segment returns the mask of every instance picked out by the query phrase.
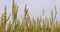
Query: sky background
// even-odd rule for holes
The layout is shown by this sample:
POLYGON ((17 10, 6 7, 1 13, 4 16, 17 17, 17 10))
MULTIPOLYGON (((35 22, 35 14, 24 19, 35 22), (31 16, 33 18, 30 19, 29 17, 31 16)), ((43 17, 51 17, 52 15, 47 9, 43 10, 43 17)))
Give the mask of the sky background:
MULTIPOLYGON (((60 0, 15 0, 15 4, 16 2, 18 7, 19 5, 18 13, 18 17, 19 19, 23 18, 24 12, 24 7, 26 3, 27 5, 28 11, 31 18, 34 17, 35 18, 41 15, 42 15, 42 12, 44 8, 45 13, 44 13, 49 19, 50 17, 51 10, 54 10, 56 4, 57 10, 57 15, 56 19, 59 20, 60 20, 60 3, 59 5, 60 1, 60 0)), ((12 0, 0 0, 0 18, 4 10, 4 7, 6 4, 7 8, 7 17, 8 17, 10 13, 11 15, 12 9, 12 0)), ((11 20, 11 17, 10 18, 11 20)))

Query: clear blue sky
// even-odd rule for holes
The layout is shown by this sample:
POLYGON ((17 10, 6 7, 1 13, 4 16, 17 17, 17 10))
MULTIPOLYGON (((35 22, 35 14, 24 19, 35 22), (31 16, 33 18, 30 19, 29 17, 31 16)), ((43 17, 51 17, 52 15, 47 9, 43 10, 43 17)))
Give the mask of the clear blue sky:
MULTIPOLYGON (((18 18, 19 18, 23 17, 24 11, 24 5, 27 4, 28 10, 30 11, 28 11, 31 18, 33 17, 36 18, 36 17, 41 15, 42 13, 43 8, 45 11, 45 15, 47 15, 47 17, 50 17, 50 12, 52 9, 53 11, 56 4, 58 14, 57 12, 57 19, 60 20, 60 12, 59 14, 60 10, 60 0, 15 0, 15 4, 16 2, 19 7, 18 12, 18 18)), ((4 5, 8 6, 7 7, 7 17, 10 13, 11 15, 12 9, 12 0, 0 0, 0 18, 4 10, 4 5)))

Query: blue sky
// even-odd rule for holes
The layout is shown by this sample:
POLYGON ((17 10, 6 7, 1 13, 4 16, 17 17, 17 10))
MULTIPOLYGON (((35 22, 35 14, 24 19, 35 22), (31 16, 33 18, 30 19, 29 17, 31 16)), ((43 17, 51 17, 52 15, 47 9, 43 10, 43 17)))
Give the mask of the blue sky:
MULTIPOLYGON (((57 20, 60 20, 60 14, 59 16, 60 12, 59 14, 60 10, 60 3, 59 5, 60 1, 60 0, 15 0, 15 4, 16 2, 18 7, 19 5, 18 14, 18 18, 23 18, 24 10, 24 5, 27 4, 27 7, 29 11, 28 11, 31 18, 34 17, 35 18, 41 15, 42 15, 43 8, 45 12, 44 14, 45 14, 49 19, 51 10, 54 10, 56 4, 58 14, 57 12, 57 20)), ((12 0, 0 0, 0 15, 2 15, 2 14, 4 10, 4 5, 8 6, 7 7, 7 17, 10 13, 11 15, 12 9, 12 0)), ((1 17, 2 16, 0 16, 0 17, 1 17)))

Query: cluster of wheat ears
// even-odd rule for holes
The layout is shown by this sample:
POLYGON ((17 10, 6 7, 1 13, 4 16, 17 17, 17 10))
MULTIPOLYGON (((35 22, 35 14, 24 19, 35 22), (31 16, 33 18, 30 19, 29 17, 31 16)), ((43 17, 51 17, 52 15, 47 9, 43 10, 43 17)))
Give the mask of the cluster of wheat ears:
POLYGON ((44 20, 42 17, 43 15, 44 17, 44 10, 41 16, 39 17, 37 17, 37 19, 32 18, 32 21, 30 18, 28 13, 28 9, 27 9, 25 4, 24 11, 24 16, 22 20, 22 23, 20 23, 20 21, 17 17, 18 7, 14 2, 14 0, 12 2, 12 14, 13 15, 9 15, 7 18, 6 13, 7 15, 6 10, 6 6, 4 7, 5 9, 4 8, 4 13, 2 14, 0 26, 0 32, 60 32, 60 22, 56 20, 57 21, 55 21, 57 13, 56 7, 55 5, 55 16, 53 11, 51 11, 51 18, 49 20, 46 15, 44 20), (10 17, 11 16, 12 16, 12 23, 8 23, 8 25, 7 23, 10 17), (7 29, 6 26, 6 24, 7 25, 7 29))

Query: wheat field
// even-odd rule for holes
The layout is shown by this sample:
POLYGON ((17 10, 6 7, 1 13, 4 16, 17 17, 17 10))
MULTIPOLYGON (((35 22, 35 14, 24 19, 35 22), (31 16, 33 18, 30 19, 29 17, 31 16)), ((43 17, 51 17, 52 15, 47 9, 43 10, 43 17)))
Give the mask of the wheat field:
POLYGON ((53 15, 54 13, 52 10, 51 13, 51 18, 49 20, 47 16, 46 15, 44 20, 42 17, 44 16, 44 12, 43 10, 42 15, 39 16, 41 17, 37 17, 37 19, 32 18, 32 20, 31 20, 29 15, 27 6, 25 4, 24 11, 24 17, 22 21, 22 23, 20 23, 20 19, 17 18, 18 7, 14 2, 14 0, 13 0, 12 7, 12 14, 8 16, 8 19, 6 15, 7 14, 6 10, 6 6, 4 6, 4 12, 2 14, 0 26, 0 32, 60 32, 60 22, 57 20, 55 21, 57 13, 56 5, 55 7, 55 15, 53 15), (12 17, 12 23, 8 23, 8 26, 7 23, 11 15, 12 17), (7 24, 7 29, 6 27, 7 24))

